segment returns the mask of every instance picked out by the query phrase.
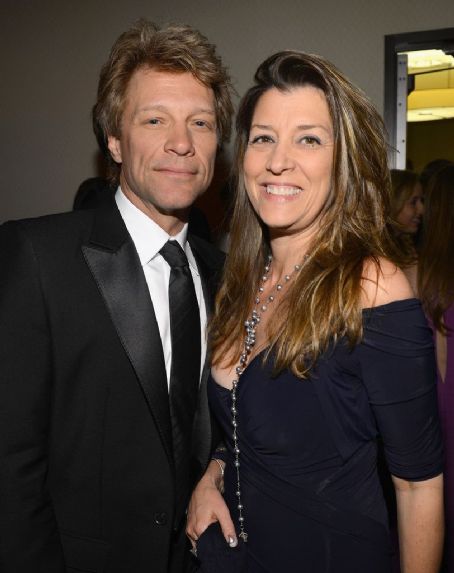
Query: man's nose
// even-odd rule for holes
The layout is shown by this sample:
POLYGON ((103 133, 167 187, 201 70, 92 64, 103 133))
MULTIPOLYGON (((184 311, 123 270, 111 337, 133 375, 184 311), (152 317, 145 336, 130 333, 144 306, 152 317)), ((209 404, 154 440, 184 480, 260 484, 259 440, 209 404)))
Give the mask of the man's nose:
POLYGON ((166 151, 182 156, 192 155, 194 152, 194 148, 192 136, 187 126, 175 124, 169 130, 165 146, 166 151))

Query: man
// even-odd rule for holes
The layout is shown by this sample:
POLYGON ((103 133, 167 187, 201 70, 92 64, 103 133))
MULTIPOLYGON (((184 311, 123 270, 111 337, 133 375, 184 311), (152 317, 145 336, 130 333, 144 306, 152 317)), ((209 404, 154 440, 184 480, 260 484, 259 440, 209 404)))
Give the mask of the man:
POLYGON ((78 571, 113 573, 162 573, 183 571, 188 554, 184 531, 184 515, 189 493, 207 464, 212 444, 206 393, 207 364, 204 331, 212 300, 214 280, 223 260, 209 244, 186 233, 189 207, 210 185, 217 147, 228 137, 232 110, 229 78, 212 45, 197 31, 182 25, 160 29, 144 20, 118 38, 102 71, 93 116, 98 141, 109 154, 111 175, 120 179, 115 197, 95 209, 6 224, 0 229, 0 568, 3 573, 58 573, 78 571))

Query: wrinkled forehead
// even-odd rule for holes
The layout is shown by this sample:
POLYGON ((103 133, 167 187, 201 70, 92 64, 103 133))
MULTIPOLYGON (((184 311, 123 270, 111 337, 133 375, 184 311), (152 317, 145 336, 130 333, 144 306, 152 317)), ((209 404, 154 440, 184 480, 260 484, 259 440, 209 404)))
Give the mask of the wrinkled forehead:
POLYGON ((120 111, 122 120, 127 116, 133 116, 148 110, 158 109, 164 112, 183 114, 189 115, 200 112, 211 115, 216 119, 216 110, 213 89, 200 82, 191 72, 176 72, 162 71, 154 68, 144 67, 135 71, 130 79, 122 101, 120 111))
POLYGON ((284 126, 297 130, 313 128, 324 132, 327 137, 332 141, 333 135, 333 128, 331 115, 326 98, 323 91, 310 85, 305 85, 283 90, 274 87, 263 93, 257 101, 250 119, 249 131, 256 126, 274 128, 284 126))

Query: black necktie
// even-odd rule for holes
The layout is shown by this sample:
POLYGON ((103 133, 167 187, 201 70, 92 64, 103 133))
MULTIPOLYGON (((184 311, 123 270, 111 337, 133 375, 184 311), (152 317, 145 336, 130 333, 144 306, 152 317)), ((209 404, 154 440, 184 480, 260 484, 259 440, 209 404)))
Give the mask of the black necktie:
POLYGON ((166 242, 160 253, 171 267, 169 286, 169 306, 171 337, 172 355, 169 390, 169 398, 172 423, 173 446, 176 476, 176 494, 178 499, 186 495, 191 447, 192 428, 196 409, 200 375, 201 339, 200 314, 193 281, 187 258, 179 243, 175 240, 166 242))

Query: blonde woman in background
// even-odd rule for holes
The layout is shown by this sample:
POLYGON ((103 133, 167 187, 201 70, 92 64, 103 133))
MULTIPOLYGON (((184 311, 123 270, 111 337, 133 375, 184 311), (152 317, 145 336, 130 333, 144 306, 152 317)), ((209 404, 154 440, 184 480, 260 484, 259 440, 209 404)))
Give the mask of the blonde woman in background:
POLYGON ((416 246, 424 212, 424 204, 423 189, 417 173, 409 170, 401 170, 393 169, 391 172, 391 218, 393 222, 393 229, 396 241, 402 253, 404 271, 414 290, 416 291, 417 273, 416 261, 417 259, 417 251, 416 246))
POLYGON ((420 228, 424 211, 424 204, 423 189, 417 173, 407 170, 401 170, 391 169, 392 189, 391 212, 391 217, 399 223, 401 232, 414 237, 420 228))

